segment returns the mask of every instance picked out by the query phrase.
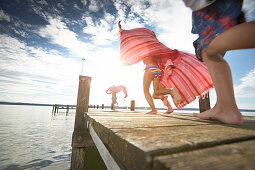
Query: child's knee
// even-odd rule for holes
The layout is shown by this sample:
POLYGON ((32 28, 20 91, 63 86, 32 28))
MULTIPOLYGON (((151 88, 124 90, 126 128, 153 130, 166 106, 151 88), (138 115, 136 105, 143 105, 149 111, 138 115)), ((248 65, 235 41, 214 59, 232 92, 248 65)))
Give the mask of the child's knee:
POLYGON ((219 54, 215 54, 211 53, 209 48, 205 48, 207 49, 203 49, 201 52, 201 55, 202 59, 204 62, 209 61, 215 61, 219 62, 222 61, 222 56, 219 54))
POLYGON ((156 99, 157 98, 157 94, 156 96, 155 91, 152 96, 153 99, 156 99))
POLYGON ((159 91, 158 90, 157 88, 156 90, 154 90, 153 96, 156 97, 160 95, 159 91))

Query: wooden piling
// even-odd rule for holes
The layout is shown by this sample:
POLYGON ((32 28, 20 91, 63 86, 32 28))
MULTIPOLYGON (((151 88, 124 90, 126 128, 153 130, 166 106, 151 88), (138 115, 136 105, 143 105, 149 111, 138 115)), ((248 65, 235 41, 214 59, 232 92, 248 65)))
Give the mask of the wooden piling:
POLYGON ((112 102, 111 105, 111 110, 115 110, 114 104, 112 102))
POLYGON ((135 100, 131 100, 131 105, 130 110, 133 111, 135 110, 135 100))
POLYGON ((84 168, 85 151, 84 149, 86 145, 87 147, 88 142, 91 142, 92 140, 89 134, 89 132, 85 123, 84 113, 88 112, 89 100, 90 87, 91 81, 91 77, 83 76, 79 76, 79 84, 77 102, 75 120, 74 130, 72 138, 72 151, 71 166, 71 170, 83 170, 84 168))
POLYGON ((209 91, 204 97, 200 97, 199 100, 199 105, 200 113, 210 109, 210 104, 209 91))
POLYGON ((99 105, 97 105, 97 110, 99 107, 99 105))
POLYGON ((102 104, 102 109, 104 109, 104 104, 102 104))
POLYGON ((55 105, 54 103, 52 110, 52 114, 54 114, 55 105))
POLYGON ((66 115, 68 115, 69 111, 69 105, 67 105, 66 110, 66 115))
POLYGON ((56 111, 58 114, 59 107, 58 103, 57 105, 56 103, 56 111))

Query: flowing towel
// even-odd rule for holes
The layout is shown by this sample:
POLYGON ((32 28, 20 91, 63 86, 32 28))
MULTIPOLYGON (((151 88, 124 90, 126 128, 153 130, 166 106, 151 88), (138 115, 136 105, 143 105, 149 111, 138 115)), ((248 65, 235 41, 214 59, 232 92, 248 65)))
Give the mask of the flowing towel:
POLYGON ((195 100, 196 96, 200 97, 204 95, 210 91, 213 87, 213 83, 207 68, 206 65, 198 60, 195 55, 171 49, 159 42, 155 35, 151 30, 144 28, 139 28, 128 30, 123 30, 119 22, 120 34, 120 56, 121 62, 125 65, 131 65, 143 60, 145 58, 151 56, 156 56, 158 65, 163 73, 161 77, 161 83, 167 88, 177 88, 183 100, 180 104, 176 104, 174 97, 173 100, 176 107, 180 109, 189 103, 195 100))
POLYGON ((109 91, 111 93, 109 94, 114 93, 118 93, 122 91, 123 91, 124 95, 125 94, 124 98, 126 98, 128 96, 126 88, 124 85, 120 85, 116 86, 112 86, 110 87, 105 91, 109 91))

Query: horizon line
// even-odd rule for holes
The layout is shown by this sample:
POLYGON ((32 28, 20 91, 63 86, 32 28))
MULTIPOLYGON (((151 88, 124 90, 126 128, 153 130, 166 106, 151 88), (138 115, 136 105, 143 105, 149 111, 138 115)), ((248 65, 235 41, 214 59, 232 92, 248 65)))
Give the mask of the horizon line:
MULTIPOLYGON (((56 104, 47 104, 39 103, 22 102, 14 102, 0 101, 0 104, 5 105, 25 105, 42 106, 52 106, 56 104)), ((176 108, 173 110, 199 110, 199 108, 188 108, 176 109, 176 108)), ((70 105, 68 106, 72 107, 76 107, 76 104, 57 104, 58 105, 63 107, 64 106, 70 105)), ((134 108, 139 109, 144 109, 146 110, 151 108, 149 107, 142 106, 138 106, 134 108)), ((239 109, 240 111, 253 112, 255 111, 255 109, 239 109)), ((122 109, 126 108, 130 108, 130 106, 116 106, 117 108, 122 109)), ((89 108, 93 108, 93 106, 97 106, 97 105, 90 104, 89 107, 89 108)), ((159 110, 167 110, 164 108, 156 108, 159 110)), ((109 108, 112 106, 105 106, 103 107, 109 108)), ((102 106, 103 105, 98 105, 98 106, 102 106)))

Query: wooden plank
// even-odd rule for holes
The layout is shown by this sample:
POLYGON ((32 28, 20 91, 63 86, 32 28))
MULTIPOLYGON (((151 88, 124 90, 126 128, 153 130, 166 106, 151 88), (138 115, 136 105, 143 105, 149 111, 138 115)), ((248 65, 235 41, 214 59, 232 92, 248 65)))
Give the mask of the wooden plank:
POLYGON ((94 130, 92 126, 89 123, 89 128, 90 134, 101 156, 104 161, 105 164, 107 168, 108 169, 121 170, 121 169, 114 159, 113 158, 112 156, 103 143, 97 135, 94 130))
POLYGON ((136 115, 129 113, 117 114, 104 112, 100 117, 100 113, 94 113, 90 114, 88 119, 97 134, 103 142, 120 160, 129 169, 149 169, 152 165, 152 158, 155 156, 167 154, 173 154, 178 152, 187 151, 199 148, 210 147, 222 144, 246 140, 255 138, 255 128, 254 124, 255 120, 253 118, 245 120, 245 124, 241 126, 228 125, 213 121, 202 121, 193 117, 189 114, 171 114, 171 116, 153 115, 147 115, 139 113, 135 113, 136 115), (134 159, 134 154, 137 157, 134 159))
POLYGON ((179 153, 170 155, 155 157, 153 163, 153 170, 178 170, 176 169, 185 170, 199 169, 204 170, 235 170, 239 169, 254 170, 255 168, 255 140, 240 142, 232 144, 222 145, 210 148, 203 149, 186 152, 179 153))

